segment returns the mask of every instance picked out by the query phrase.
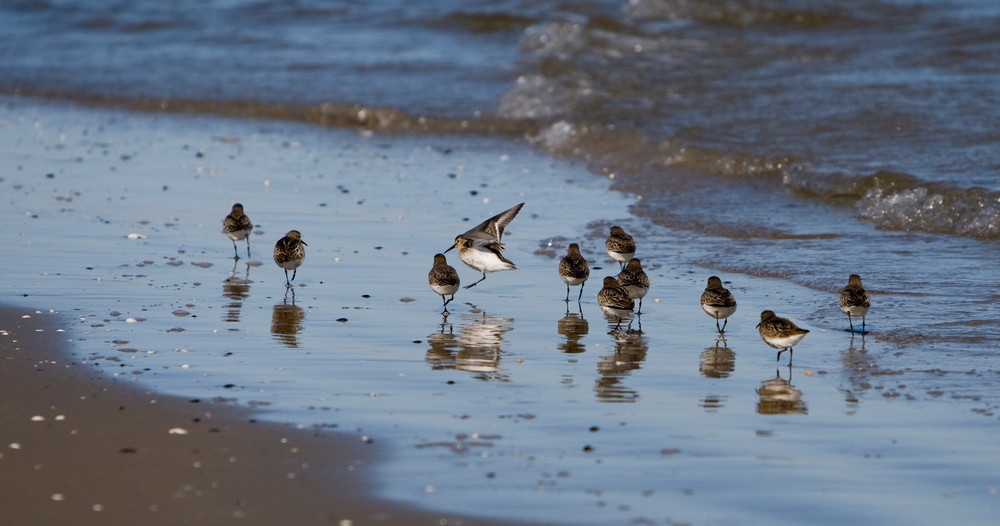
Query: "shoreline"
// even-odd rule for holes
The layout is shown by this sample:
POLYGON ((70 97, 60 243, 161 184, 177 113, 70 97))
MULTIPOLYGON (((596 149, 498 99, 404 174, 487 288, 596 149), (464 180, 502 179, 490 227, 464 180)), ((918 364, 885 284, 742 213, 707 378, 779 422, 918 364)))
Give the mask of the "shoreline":
POLYGON ((0 351, 2 355, 0 416, 4 435, 0 460, 0 524, 220 524, 235 520, 242 524, 343 524, 507 524, 511 523, 431 512, 370 497, 373 485, 368 468, 386 453, 371 441, 339 432, 295 428, 256 420, 252 410, 212 400, 193 400, 151 392, 113 380, 72 359, 66 343, 71 331, 62 332, 60 314, 0 305, 0 351))

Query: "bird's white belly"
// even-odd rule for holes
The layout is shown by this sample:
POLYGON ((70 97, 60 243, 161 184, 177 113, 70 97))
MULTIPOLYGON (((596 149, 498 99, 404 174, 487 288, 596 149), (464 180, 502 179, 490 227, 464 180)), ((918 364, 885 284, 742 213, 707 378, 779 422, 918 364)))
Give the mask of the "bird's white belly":
POLYGON ((457 292, 459 288, 459 284, 449 285, 438 285, 432 284, 431 287, 434 292, 440 295, 453 295, 457 292))
POLYGON ((484 273, 490 273, 498 271, 515 270, 515 266, 501 259, 489 249, 469 248, 459 253, 460 258, 465 264, 478 271, 484 273))
POLYGON ((614 260, 621 263, 626 263, 634 257, 635 252, 622 252, 608 251, 609 256, 614 260))
POLYGON ((789 336, 773 337, 766 338, 766 343, 774 348, 781 349, 792 347, 802 340, 806 333, 798 334, 789 336))
POLYGON ((280 263, 278 263, 278 266, 286 270, 294 270, 304 262, 304 258, 297 260, 291 260, 280 263))
POLYGON ((727 307, 708 305, 709 304, 702 304, 703 311, 712 318, 721 319, 727 318, 736 312, 736 306, 727 307))
POLYGON ((227 236, 234 241, 239 241, 247 238, 249 233, 248 231, 244 230, 237 230, 239 231, 226 232, 227 236))
POLYGON ((870 307, 858 306, 849 306, 847 307, 842 307, 842 311, 852 317, 862 317, 866 315, 870 307))
POLYGON ((630 309, 622 309, 601 305, 600 307, 605 314, 615 317, 619 319, 625 319, 630 317, 633 315, 633 311, 630 309))
POLYGON ((644 297, 648 292, 648 288, 632 285, 624 285, 623 287, 626 291, 631 299, 640 299, 644 297))

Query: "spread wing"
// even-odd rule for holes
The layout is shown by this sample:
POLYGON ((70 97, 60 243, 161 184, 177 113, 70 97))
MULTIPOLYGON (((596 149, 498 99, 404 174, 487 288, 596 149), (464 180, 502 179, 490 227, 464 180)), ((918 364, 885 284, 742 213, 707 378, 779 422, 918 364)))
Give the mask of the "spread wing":
POLYGON ((463 234, 463 237, 485 243, 500 242, 505 229, 516 216, 525 203, 521 203, 499 214, 488 219, 479 225, 463 234))

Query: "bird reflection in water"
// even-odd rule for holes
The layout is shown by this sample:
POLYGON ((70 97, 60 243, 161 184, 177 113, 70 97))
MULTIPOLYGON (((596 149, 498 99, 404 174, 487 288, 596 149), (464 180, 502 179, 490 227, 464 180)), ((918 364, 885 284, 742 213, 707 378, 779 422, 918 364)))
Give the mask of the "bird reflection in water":
POLYGON ((584 345, 580 342, 581 338, 589 333, 589 322, 583 317, 582 306, 578 303, 578 313, 571 313, 569 309, 569 305, 567 302, 567 309, 565 315, 557 323, 557 332, 566 339, 558 345, 558 349, 564 353, 569 354, 574 354, 583 353, 585 349, 584 345))
MULTIPOLYGON (((802 392, 782 377, 780 369, 776 371, 776 378, 765 380, 757 390, 759 398, 757 409, 758 414, 807 414, 807 407, 802 398, 802 392)), ((788 377, 792 378, 792 366, 788 365, 788 377)))
POLYGON ((856 340, 854 334, 851 335, 848 347, 840 353, 843 367, 850 376, 860 376, 864 382, 867 382, 871 371, 876 370, 878 366, 873 357, 868 354, 865 348, 865 340, 863 335, 856 340))
POLYGON ((637 391, 624 385, 623 380, 630 375, 632 371, 640 369, 642 363, 645 359, 648 352, 648 342, 645 336, 638 331, 628 333, 620 333, 615 340, 615 350, 613 354, 601 357, 597 365, 597 371, 600 375, 595 384, 595 393, 599 402, 634 402, 639 396, 637 391))
POLYGON ((881 370, 875 356, 871 355, 866 351, 864 333, 857 338, 852 332, 848 347, 840 352, 840 357, 844 376, 850 387, 841 389, 847 408, 847 415, 856 413, 860 405, 860 398, 859 394, 871 390, 878 382, 873 381, 873 377, 881 370))
POLYGON ((434 370, 458 370, 474 373, 473 377, 477 379, 507 381, 509 376, 501 371, 500 362, 503 354, 504 334, 512 329, 513 319, 487 315, 484 311, 473 310, 462 314, 457 333, 447 317, 443 317, 439 329, 427 337, 430 347, 427 351, 426 360, 434 370))
POLYGON ((637 314, 628 318, 628 323, 626 327, 620 327, 621 320, 616 315, 605 312, 602 314, 608 325, 608 334, 614 335, 618 338, 626 337, 635 334, 642 334, 642 316, 637 314), (633 330, 633 321, 636 325, 633 330))
POLYGON ((426 361, 431 364, 432 370, 447 369, 454 369, 454 356, 460 346, 458 336, 454 334, 454 329, 453 324, 449 322, 449 314, 442 312, 441 322, 438 330, 432 333, 427 336, 427 342, 431 348, 427 350, 426 361))
POLYGON ((249 295, 250 283, 252 283, 249 278, 250 266, 249 261, 245 265, 244 277, 238 277, 237 272, 238 258, 234 260, 234 266, 223 283, 223 296, 231 301, 224 306, 225 311, 223 315, 223 321, 233 323, 240 322, 241 310, 244 301, 249 295))
POLYGON ((271 329, 271 333, 276 340, 291 348, 298 348, 299 346, 297 335, 302 329, 302 321, 304 320, 305 312, 302 308, 295 305, 295 295, 294 288, 288 288, 286 292, 283 302, 273 306, 271 329))
POLYGON ((699 370, 704 377, 708 378, 727 378, 734 372, 736 356, 734 350, 725 345, 725 339, 717 339, 714 346, 707 348, 701 353, 700 358, 699 370))
POLYGON ((725 406, 725 402, 728 400, 728 396, 710 394, 699 400, 699 407, 703 408, 706 413, 715 413, 725 406))

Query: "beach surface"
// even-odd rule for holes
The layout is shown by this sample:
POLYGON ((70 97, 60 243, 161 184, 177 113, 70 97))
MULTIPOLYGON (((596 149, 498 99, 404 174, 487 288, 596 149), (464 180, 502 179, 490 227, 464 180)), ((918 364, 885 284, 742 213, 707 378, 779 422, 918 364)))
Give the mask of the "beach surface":
POLYGON ((9 525, 80 524, 260 524, 340 524, 497 524, 493 521, 426 511, 372 497, 372 478, 367 472, 375 459, 387 454, 372 439, 257 420, 257 412, 223 400, 182 398, 145 390, 110 377, 70 356, 71 332, 65 314, 4 307, 0 308, 0 419, 3 423, 0 486, 0 523, 9 525))
MULTIPOLYGON (((836 291, 800 285, 775 273, 737 271, 742 255, 724 240, 667 228, 629 212, 645 209, 642 184, 594 172, 502 136, 381 134, 359 129, 329 129, 281 121, 131 112, 9 97, 0 113, 0 146, 10 161, 0 174, 4 246, 11 247, 0 277, 7 307, 3 319, 3 430, 0 521, 5 524, 85 523, 102 524, 162 523, 349 524, 476 524, 526 522, 561 524, 883 524, 887 522, 991 524, 997 514, 997 367, 974 328, 967 339, 940 340, 911 327, 906 341, 894 336, 894 324, 916 296, 877 282, 867 323, 870 334, 852 333, 836 305, 836 291), (455 236, 521 201, 527 204, 505 233, 506 255, 519 267, 458 292, 447 316, 426 282, 434 254, 450 248, 455 236), (617 331, 595 302, 600 280, 619 271, 603 249, 612 224, 633 232, 653 286, 629 331, 617 331), (795 349, 793 364, 762 342, 754 326, 767 308, 812 331, 795 349), (722 340, 697 303, 707 277, 719 274, 740 302, 722 340), (558 260, 571 242, 577 242, 593 268, 581 302, 565 302, 566 288, 555 273, 558 260), (309 246, 292 288, 269 256, 274 242, 295 228, 309 246), (233 202, 242 202, 255 225, 249 257, 219 231, 233 202)), ((826 237, 800 239, 794 257, 822 262, 829 254, 826 237)), ((448 259, 467 285, 480 278, 451 252, 448 259)))

